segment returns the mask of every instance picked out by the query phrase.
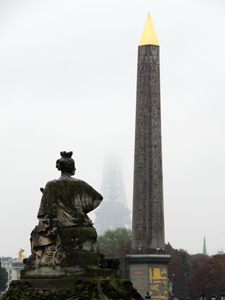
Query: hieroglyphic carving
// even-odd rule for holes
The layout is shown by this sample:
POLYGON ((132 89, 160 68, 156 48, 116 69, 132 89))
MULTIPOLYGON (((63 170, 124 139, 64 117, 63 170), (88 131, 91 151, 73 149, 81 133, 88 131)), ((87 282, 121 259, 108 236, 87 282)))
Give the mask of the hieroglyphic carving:
POLYGON ((146 295, 146 291, 150 290, 149 289, 149 266, 146 264, 132 264, 134 265, 130 265, 130 271, 129 269, 130 277, 131 282, 132 280, 133 285, 138 291, 141 295, 146 295))
POLYGON ((146 45, 139 46, 138 59, 137 94, 136 115, 135 155, 134 178, 133 222, 133 250, 140 250, 164 248, 164 227, 163 204, 162 169, 161 140, 161 123, 160 100, 160 82, 159 59, 159 46, 146 45))
POLYGON ((149 291, 152 299, 168 300, 168 293, 167 291, 168 287, 168 283, 167 266, 152 265, 150 266, 149 267, 149 283, 150 283, 149 287, 149 291))

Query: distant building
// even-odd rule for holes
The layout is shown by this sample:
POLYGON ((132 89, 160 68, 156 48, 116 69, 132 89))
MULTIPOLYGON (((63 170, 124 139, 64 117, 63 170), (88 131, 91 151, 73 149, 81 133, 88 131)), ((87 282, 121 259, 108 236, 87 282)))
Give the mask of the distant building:
POLYGON ((207 255, 206 242, 205 238, 204 236, 203 247, 203 254, 206 255, 207 255))
POLYGON ((217 254, 223 255, 224 253, 224 249, 222 247, 222 249, 217 251, 217 254))
POLYGON ((104 199, 100 205, 95 211, 96 218, 95 221, 95 225, 98 235, 102 235, 106 230, 111 229, 115 229, 121 227, 131 229, 131 213, 127 205, 124 183, 121 161, 114 157, 104 162, 104 167, 102 181, 101 193, 104 199))
POLYGON ((2 257, 1 259, 2 267, 5 268, 8 273, 8 280, 7 289, 12 280, 19 280, 20 278, 20 271, 23 270, 24 266, 23 262, 18 261, 18 259, 9 257, 2 257))

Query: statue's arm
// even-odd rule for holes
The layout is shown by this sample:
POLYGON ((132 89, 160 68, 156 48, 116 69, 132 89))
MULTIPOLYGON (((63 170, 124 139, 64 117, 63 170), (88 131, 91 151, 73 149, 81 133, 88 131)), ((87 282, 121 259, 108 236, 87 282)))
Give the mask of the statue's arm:
POLYGON ((102 195, 97 192, 96 191, 97 194, 93 196, 92 200, 93 208, 94 209, 99 206, 101 202, 103 199, 102 195))
POLYGON ((103 199, 102 195, 95 190, 93 188, 93 192, 92 199, 94 200, 98 200, 102 201, 103 199))
POLYGON ((84 182, 83 183, 85 194, 87 194, 89 199, 91 198, 91 208, 88 204, 89 208, 88 206, 86 213, 89 212, 99 206, 99 205, 103 199, 102 195, 99 193, 93 188, 88 184, 84 182))

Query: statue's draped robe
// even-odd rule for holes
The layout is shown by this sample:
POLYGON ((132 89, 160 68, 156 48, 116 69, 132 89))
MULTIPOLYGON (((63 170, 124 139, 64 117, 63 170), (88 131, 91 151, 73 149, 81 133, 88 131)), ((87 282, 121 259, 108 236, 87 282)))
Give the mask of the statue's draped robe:
POLYGON ((38 214, 39 224, 35 228, 31 234, 31 247, 32 253, 34 253, 41 257, 43 252, 43 247, 53 244, 56 241, 58 228, 76 226, 92 226, 92 223, 86 214, 96 208, 102 201, 102 196, 84 181, 78 180, 72 178, 69 180, 54 180, 47 183, 45 189, 44 189, 38 214))

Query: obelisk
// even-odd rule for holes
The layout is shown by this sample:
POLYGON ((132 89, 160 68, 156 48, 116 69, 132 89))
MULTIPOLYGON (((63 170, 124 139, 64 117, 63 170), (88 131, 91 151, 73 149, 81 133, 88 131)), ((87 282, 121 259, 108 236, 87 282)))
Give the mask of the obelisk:
POLYGON ((132 245, 132 253, 127 258, 129 269, 129 276, 134 285, 143 297, 148 290, 152 299, 168 299, 168 286, 167 265, 171 257, 165 253, 164 228, 163 189, 162 162, 161 129, 160 90, 160 73, 159 44, 149 12, 146 21, 139 45, 138 50, 137 86, 136 109, 135 151, 134 164, 134 177, 133 210, 132 245))
POLYGON ((136 103, 136 121, 135 144, 134 177, 133 210, 133 226, 132 247, 135 252, 140 253, 145 253, 154 252, 158 248, 162 249, 165 245, 164 238, 164 224, 163 201, 162 168, 161 133, 160 91, 160 73, 159 50, 159 46, 156 34, 149 13, 147 18, 138 48, 137 92, 136 103))

